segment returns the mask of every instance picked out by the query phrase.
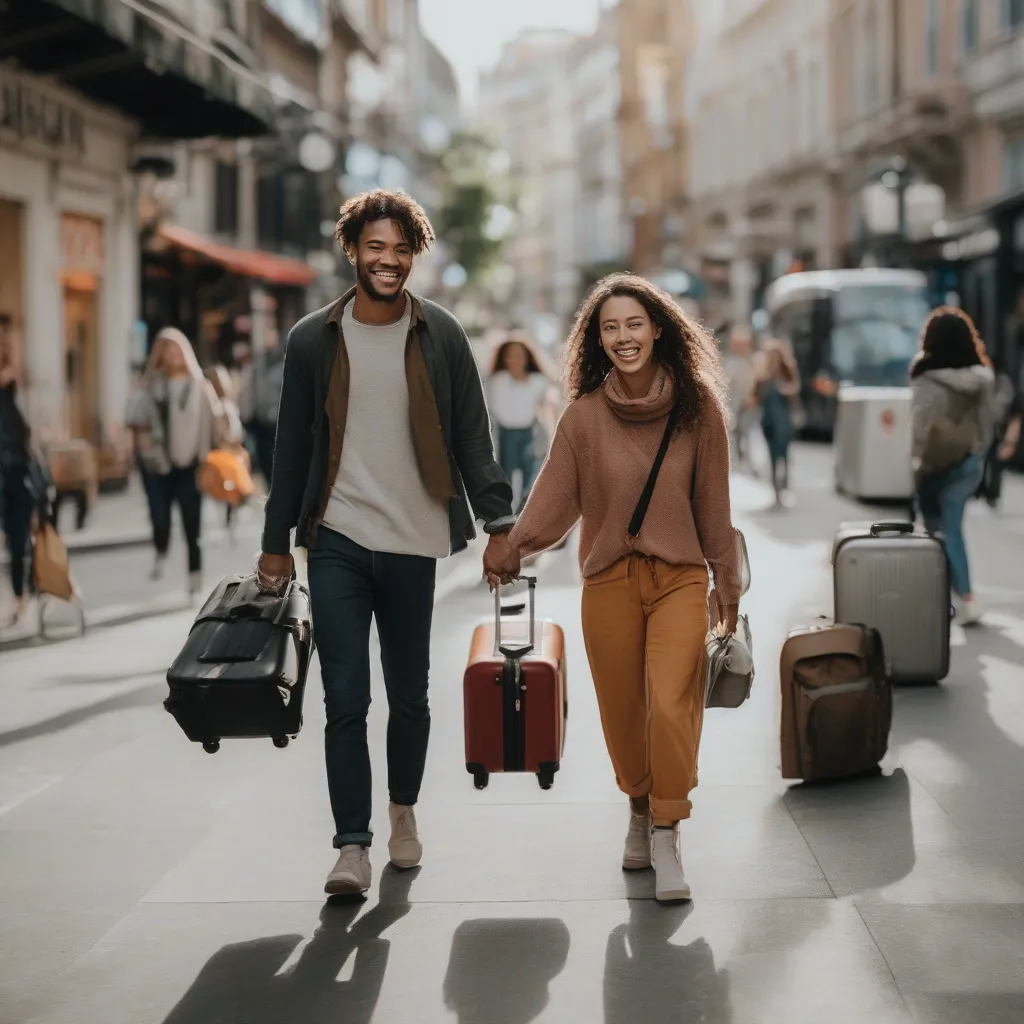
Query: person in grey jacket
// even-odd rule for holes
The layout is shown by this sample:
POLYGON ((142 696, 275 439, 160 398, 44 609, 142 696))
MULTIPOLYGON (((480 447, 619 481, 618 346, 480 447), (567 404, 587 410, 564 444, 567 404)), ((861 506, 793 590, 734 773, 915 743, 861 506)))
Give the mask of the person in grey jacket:
POLYGON ((342 208, 336 234, 356 272, 356 286, 334 303, 305 317, 290 332, 286 348, 271 486, 267 501, 258 582, 264 592, 279 592, 291 577, 290 531, 295 528, 295 544, 308 549, 308 581, 326 701, 326 762, 338 858, 324 888, 329 895, 362 892, 370 887, 371 769, 366 735, 371 675, 369 650, 371 620, 376 620, 389 712, 387 748, 391 863, 402 869, 417 866, 423 853, 414 812, 423 776, 430 725, 428 698, 429 647, 437 560, 464 549, 475 535, 474 516, 491 536, 484 564, 493 566, 508 555, 507 531, 513 526, 511 486, 495 459, 483 387, 467 336, 452 313, 405 290, 415 257, 435 240, 423 208, 404 193, 378 190, 351 198, 342 208))
POLYGON ((975 494, 982 478, 985 455, 992 441, 995 424, 995 377, 983 343, 970 317, 955 307, 940 307, 932 312, 922 331, 921 349, 911 365, 912 456, 918 503, 928 533, 943 535, 949 562, 952 588, 960 600, 957 617, 965 624, 977 623, 982 610, 972 590, 962 523, 967 503, 975 494))

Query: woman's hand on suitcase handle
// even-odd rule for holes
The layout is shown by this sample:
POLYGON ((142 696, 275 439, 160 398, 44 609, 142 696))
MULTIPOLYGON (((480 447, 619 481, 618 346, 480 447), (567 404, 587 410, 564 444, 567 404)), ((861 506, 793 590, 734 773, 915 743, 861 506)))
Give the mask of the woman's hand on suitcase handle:
POLYGON ((291 554, 282 555, 262 553, 257 564, 257 586, 262 593, 271 594, 279 594, 291 579, 294 572, 294 561, 291 554))

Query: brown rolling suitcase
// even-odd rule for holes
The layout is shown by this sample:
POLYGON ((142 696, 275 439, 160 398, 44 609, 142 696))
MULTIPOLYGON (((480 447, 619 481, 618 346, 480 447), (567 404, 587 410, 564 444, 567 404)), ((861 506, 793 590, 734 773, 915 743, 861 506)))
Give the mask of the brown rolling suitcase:
POLYGON ((466 766, 479 790, 485 787, 492 772, 535 772, 543 789, 549 789, 561 764, 568 707, 563 629, 551 621, 535 623, 534 600, 536 578, 527 578, 529 589, 528 616, 510 614, 514 609, 501 609, 500 594, 495 590, 495 623, 482 624, 474 631, 469 659, 464 676, 464 705, 466 766))
POLYGON ((810 781, 849 777, 873 770, 886 753, 892 713, 891 689, 886 679, 881 638, 876 630, 857 625, 839 624, 794 630, 781 649, 780 670, 782 693, 781 737, 782 777, 810 781))

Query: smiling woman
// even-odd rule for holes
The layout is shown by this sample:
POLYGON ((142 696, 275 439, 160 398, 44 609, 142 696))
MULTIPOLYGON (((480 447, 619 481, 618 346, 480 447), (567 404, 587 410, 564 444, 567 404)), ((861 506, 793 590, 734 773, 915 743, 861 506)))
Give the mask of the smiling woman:
POLYGON ((623 860, 624 869, 655 867, 658 900, 688 899, 691 892, 682 868, 676 826, 690 815, 704 707, 704 651, 709 619, 709 568, 713 577, 715 600, 711 621, 735 633, 740 590, 738 547, 729 506, 729 452, 722 369, 715 341, 663 291, 641 278, 624 274, 603 279, 580 308, 569 343, 568 388, 570 404, 560 422, 549 455, 509 541, 511 556, 498 572, 517 574, 520 560, 557 544, 581 521, 580 558, 584 587, 582 610, 583 630, 607 745, 619 787, 632 801, 623 860))

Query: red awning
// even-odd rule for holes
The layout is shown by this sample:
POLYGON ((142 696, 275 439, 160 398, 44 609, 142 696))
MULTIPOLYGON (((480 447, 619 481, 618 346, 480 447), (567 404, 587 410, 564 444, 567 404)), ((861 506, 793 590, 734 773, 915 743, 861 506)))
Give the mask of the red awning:
POLYGON ((175 225, 164 225, 159 228, 157 235, 169 244, 202 256, 236 274, 264 281, 270 284, 299 287, 307 287, 317 279, 317 271, 305 261, 278 256, 259 250, 248 250, 220 243, 200 234, 175 225))

